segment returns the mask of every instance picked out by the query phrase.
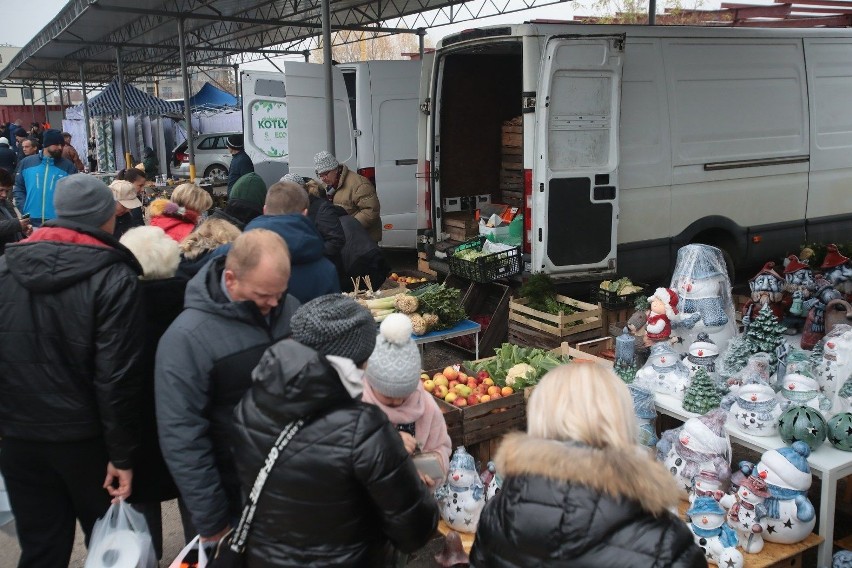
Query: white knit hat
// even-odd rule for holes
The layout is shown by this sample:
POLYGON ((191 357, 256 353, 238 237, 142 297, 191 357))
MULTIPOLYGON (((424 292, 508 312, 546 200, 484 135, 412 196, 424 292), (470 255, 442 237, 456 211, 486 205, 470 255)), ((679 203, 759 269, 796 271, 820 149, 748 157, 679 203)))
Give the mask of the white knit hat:
POLYGON ((315 168, 316 173, 319 174, 336 169, 339 165, 338 161, 329 151, 321 151, 314 156, 315 168))
POLYGON ((419 350, 411 338, 412 328, 411 320, 403 314, 391 314, 382 322, 374 351, 369 359, 365 374, 367 380, 376 392, 390 398, 405 398, 415 391, 419 384, 422 366, 419 350))

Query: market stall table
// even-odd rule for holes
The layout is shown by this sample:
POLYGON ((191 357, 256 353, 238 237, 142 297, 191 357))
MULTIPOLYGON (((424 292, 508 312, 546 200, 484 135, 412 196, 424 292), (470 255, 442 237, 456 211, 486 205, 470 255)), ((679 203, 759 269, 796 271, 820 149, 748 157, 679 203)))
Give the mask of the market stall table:
POLYGON ((425 344, 463 336, 475 334, 475 359, 479 359, 479 336, 481 329, 481 324, 466 319, 461 321, 451 328, 430 332, 420 336, 412 335, 413 341, 421 348, 421 355, 425 344))
MULTIPOLYGON (((834 528, 834 520, 838 481, 852 473, 852 452, 845 452, 836 449, 826 442, 810 454, 807 460, 813 474, 821 479, 818 533, 823 540, 818 547, 818 566, 832 566, 832 547, 834 528)), ((732 442, 761 453, 786 446, 779 435, 760 437, 745 434, 728 424, 726 429, 732 442)), ((655 393, 655 405, 658 412, 682 421, 699 415, 684 410, 681 401, 672 396, 661 393, 655 393)))

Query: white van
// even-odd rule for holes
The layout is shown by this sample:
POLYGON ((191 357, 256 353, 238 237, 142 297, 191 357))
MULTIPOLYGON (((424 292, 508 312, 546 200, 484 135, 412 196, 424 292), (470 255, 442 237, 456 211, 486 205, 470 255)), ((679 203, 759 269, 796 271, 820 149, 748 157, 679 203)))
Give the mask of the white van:
MULTIPOLYGON (((384 231, 381 246, 413 248, 416 242, 417 217, 416 202, 417 135, 420 69, 420 61, 371 61, 337 65, 333 69, 335 121, 335 154, 339 161, 373 181, 380 201, 384 231)), ((325 148, 325 129, 324 71, 322 65, 287 61, 283 73, 242 71, 245 146, 258 174, 270 185, 289 171, 315 179, 313 156, 325 148)))
POLYGON ((617 272, 645 282, 661 282, 671 273, 679 246, 697 241, 721 247, 732 266, 745 270, 797 250, 804 241, 848 241, 852 232, 852 117, 847 108, 852 86, 852 31, 845 29, 773 29, 574 25, 534 23, 477 29, 444 38, 423 68, 418 183, 418 249, 429 251, 444 234, 442 199, 490 193, 494 202, 501 200, 501 125, 510 120, 522 126, 523 190, 521 204, 524 212, 526 268, 566 279, 591 279, 617 272))

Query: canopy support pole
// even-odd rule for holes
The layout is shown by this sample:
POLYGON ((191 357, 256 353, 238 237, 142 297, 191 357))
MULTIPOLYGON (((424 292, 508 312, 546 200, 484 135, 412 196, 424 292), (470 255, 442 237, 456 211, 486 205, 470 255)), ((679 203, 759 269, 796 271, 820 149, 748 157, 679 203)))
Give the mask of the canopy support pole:
POLYGON ((82 93, 85 128, 87 144, 87 148, 92 136, 91 134, 90 115, 87 92, 86 91, 86 85, 82 61, 79 65, 80 81, 82 93))
POLYGON ((306 63, 310 62, 310 50, 304 50, 303 53, 304 59, 306 63))
POLYGON ((234 96, 240 99, 241 97, 241 90, 239 68, 239 64, 233 64, 234 78, 234 96))
POLYGON ((45 123, 49 123, 47 94, 45 81, 42 81, 42 94, 44 110, 45 118, 43 122, 45 123))
POLYGON ((116 48, 117 73, 118 79, 120 106, 121 112, 122 138, 122 144, 124 152, 125 164, 127 169, 133 167, 129 144, 129 132, 126 101, 125 86, 123 76, 123 72, 121 56, 121 48, 116 48))
POLYGON ((322 22, 323 54, 323 61, 325 80, 326 124, 326 148, 333 156, 336 152, 335 143, 334 106, 333 93, 332 54, 330 16, 330 0, 322 0, 321 6, 322 22))
MULTIPOLYGON (((31 101, 30 105, 31 109, 32 121, 35 122, 36 120, 35 108, 34 95, 35 85, 30 83, 30 97, 31 101)), ((24 92, 22 87, 22 93, 24 92)))
POLYGON ((656 0, 649 0, 648 13, 648 25, 652 26, 655 25, 656 7, 656 0))
POLYGON ((192 130, 190 100, 190 85, 188 73, 186 40, 184 27, 185 27, 184 17, 177 18, 178 28, 178 34, 180 57, 181 74, 183 87, 184 109, 184 116, 186 124, 187 147, 189 158, 189 179, 191 182, 195 180, 196 174, 194 147, 194 139, 192 130))
POLYGON ((426 31, 422 28, 418 28, 417 33, 418 37, 419 49, 419 58, 421 62, 424 58, 425 46, 425 39, 426 31))

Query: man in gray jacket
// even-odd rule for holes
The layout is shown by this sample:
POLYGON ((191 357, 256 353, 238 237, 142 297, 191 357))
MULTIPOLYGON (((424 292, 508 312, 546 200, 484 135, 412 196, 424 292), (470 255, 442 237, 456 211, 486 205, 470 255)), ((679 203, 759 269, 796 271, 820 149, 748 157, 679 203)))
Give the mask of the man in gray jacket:
POLYGON ((156 355, 155 378, 158 430, 163 455, 190 515, 194 531, 206 542, 219 540, 238 519, 242 508, 239 481, 229 449, 234 407, 251 384, 251 373, 266 348, 290 334, 290 318, 301 303, 286 293, 290 275, 290 258, 286 243, 280 236, 270 230, 256 229, 237 238, 228 254, 210 261, 187 285, 184 310, 161 338, 156 355))

